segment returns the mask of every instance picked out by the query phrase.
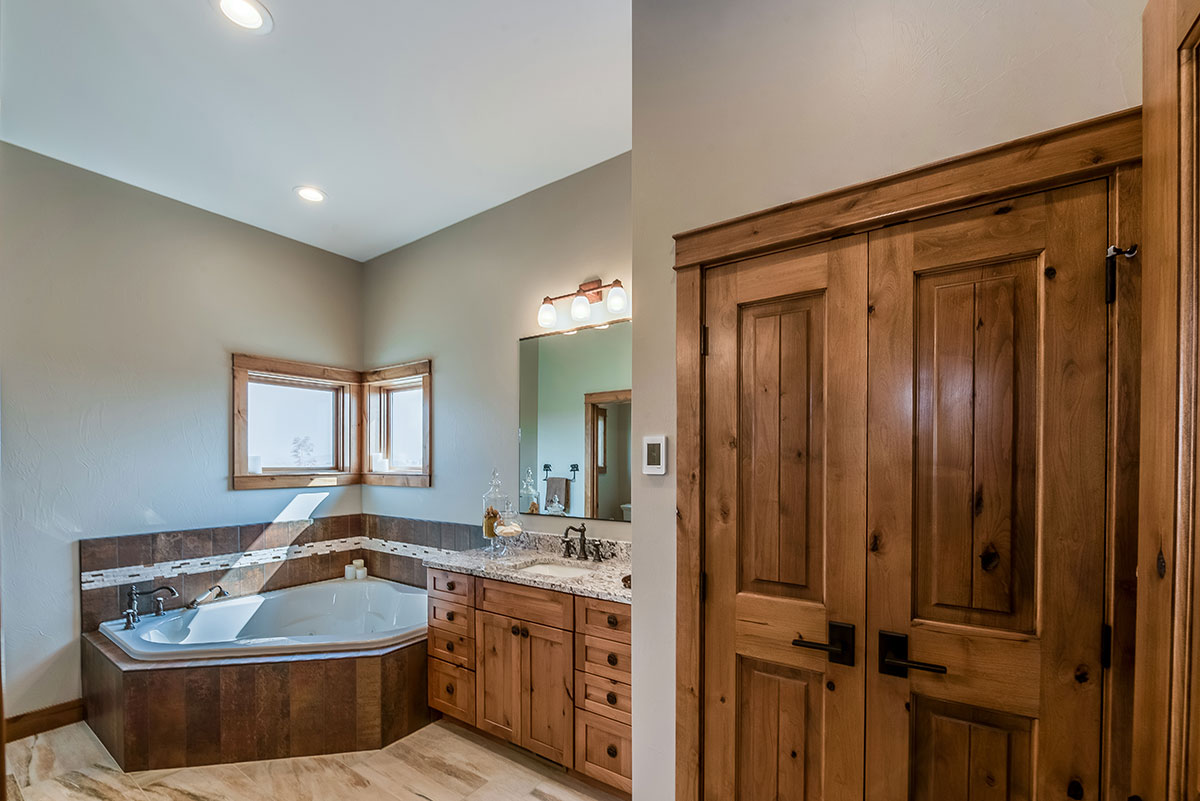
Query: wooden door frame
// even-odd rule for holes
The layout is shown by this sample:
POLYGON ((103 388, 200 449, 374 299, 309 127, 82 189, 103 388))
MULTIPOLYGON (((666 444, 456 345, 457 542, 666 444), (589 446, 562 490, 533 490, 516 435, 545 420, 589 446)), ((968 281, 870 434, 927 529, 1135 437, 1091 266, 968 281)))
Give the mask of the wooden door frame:
POLYGON ((1200 125, 1197 96, 1200 1, 1196 0, 1150 0, 1143 15, 1143 54, 1147 263, 1144 280, 1145 314, 1142 407, 1139 568, 1137 654, 1138 683, 1135 689, 1133 723, 1140 747, 1132 755, 1132 790, 1148 801, 1192 798, 1200 779, 1200 758, 1196 757, 1200 731, 1200 673, 1200 638, 1194 628, 1200 620, 1200 561, 1197 556, 1198 407, 1200 382, 1196 367, 1200 346, 1200 280, 1196 268, 1200 247, 1197 239, 1197 183, 1200 178, 1194 144, 1200 125))
MULTIPOLYGON (((911 220, 1100 177, 1110 178, 1110 200, 1121 187, 1140 194, 1140 184, 1126 173, 1139 169, 1142 156, 1141 108, 1137 107, 975 152, 879 180, 846 188, 676 235, 677 533, 676 658, 676 801, 700 801, 702 764, 704 509, 703 417, 704 345, 703 270, 752 256, 789 249, 906 220, 911 220)), ((1140 224, 1140 214, 1132 214, 1126 226, 1125 217, 1110 213, 1110 235, 1124 246, 1129 227, 1140 224)))
POLYGON ((600 404, 632 401, 632 389, 589 393, 584 394, 585 439, 585 517, 591 519, 597 518, 597 498, 598 478, 596 466, 596 455, 598 448, 595 438, 595 427, 600 404))

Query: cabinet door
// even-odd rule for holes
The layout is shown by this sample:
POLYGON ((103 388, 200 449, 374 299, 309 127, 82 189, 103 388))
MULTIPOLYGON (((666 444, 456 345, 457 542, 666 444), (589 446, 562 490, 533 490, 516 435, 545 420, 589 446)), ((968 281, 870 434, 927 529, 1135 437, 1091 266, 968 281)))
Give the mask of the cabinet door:
POLYGON ((572 632, 520 621, 521 641, 520 686, 521 690, 520 745, 550 760, 570 767, 573 759, 572 739, 574 706, 573 691, 572 632))
POLYGON ((867 246, 865 234, 708 269, 704 281, 708 349, 705 385, 705 544, 703 798, 707 801, 775 801, 779 799, 862 799, 864 572, 866 410, 867 246), (833 657, 810 646, 829 644, 832 623, 836 633, 856 632, 855 644, 833 657))
POLYGON ((1099 798, 1102 706, 1101 639, 1104 595, 1107 362, 1105 276, 1108 201, 1106 181, 1095 181, 870 233, 868 496, 868 584, 866 798, 870 801, 1065 798, 1099 798))
POLYGON ((521 622, 514 619, 486 612, 478 611, 476 617, 476 726, 482 730, 515 743, 519 743, 520 719, 521 622))

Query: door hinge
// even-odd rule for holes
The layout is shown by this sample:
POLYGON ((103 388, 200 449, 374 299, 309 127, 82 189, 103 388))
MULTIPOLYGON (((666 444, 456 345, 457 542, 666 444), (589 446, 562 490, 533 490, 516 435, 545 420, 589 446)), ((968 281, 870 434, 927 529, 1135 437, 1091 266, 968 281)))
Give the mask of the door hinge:
POLYGON ((1100 664, 1102 668, 1106 670, 1111 668, 1112 660, 1112 626, 1108 624, 1103 624, 1101 632, 1100 653, 1100 664))
POLYGON ((707 597, 707 573, 702 571, 699 577, 699 593, 701 601, 705 601, 707 597))
POLYGON ((1135 243, 1125 250, 1115 245, 1110 245, 1106 253, 1106 303, 1111 304, 1115 302, 1117 295, 1117 256, 1123 256, 1127 259, 1131 259, 1137 254, 1139 246, 1135 243))
POLYGON ((709 348, 709 327, 705 325, 701 327, 700 346, 700 351, 702 356, 707 356, 709 348))

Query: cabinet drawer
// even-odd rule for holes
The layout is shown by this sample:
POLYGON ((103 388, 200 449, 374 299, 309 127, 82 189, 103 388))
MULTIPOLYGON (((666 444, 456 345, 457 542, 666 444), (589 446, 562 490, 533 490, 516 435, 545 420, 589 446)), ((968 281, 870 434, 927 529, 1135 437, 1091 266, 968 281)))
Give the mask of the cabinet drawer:
POLYGON ((627 725, 631 724, 631 686, 625 683, 579 671, 575 671, 575 703, 577 707, 614 720, 627 725))
POLYGON ((428 603, 428 624, 431 629, 436 628, 444 631, 469 637, 474 634, 474 610, 470 607, 461 604, 430 597, 428 603))
POLYGON ((575 651, 576 669, 598 676, 614 679, 626 683, 630 683, 630 663, 631 645, 582 634, 576 634, 576 647, 575 651))
POLYGON ((475 725, 475 672, 443 662, 439 659, 429 658, 428 663, 428 700, 429 706, 470 725, 475 725))
POLYGON ((481 579, 476 582, 476 607, 497 614, 562 629, 572 630, 574 618, 574 596, 540 588, 489 579, 481 579))
POLYGON ((630 726, 580 709, 576 717, 575 742, 575 770, 625 792, 632 792, 632 755, 630 726))
POLYGON ((449 632, 436 628, 431 628, 428 632, 428 655, 458 666, 473 670, 476 666, 474 642, 473 638, 449 632))
POLYGON ((429 597, 434 597, 467 605, 473 605, 474 599, 474 586, 475 578, 469 575, 461 574, 433 568, 427 568, 427 589, 429 597))
POLYGON ((631 607, 625 604, 584 597, 575 597, 575 624, 577 632, 625 643, 631 643, 631 607))

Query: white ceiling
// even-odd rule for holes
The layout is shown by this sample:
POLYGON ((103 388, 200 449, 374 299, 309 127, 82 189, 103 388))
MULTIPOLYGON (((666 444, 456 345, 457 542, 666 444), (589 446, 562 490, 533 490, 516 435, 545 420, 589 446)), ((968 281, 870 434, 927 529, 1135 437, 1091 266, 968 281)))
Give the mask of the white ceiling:
POLYGON ((262 37, 234 27, 205 0, 4 0, 0 8, 0 139, 222 215, 356 259, 368 259, 631 148, 631 0, 263 0, 274 18, 274 31, 262 37), (300 184, 318 185, 329 194, 324 204, 306 204, 291 191, 300 184))

